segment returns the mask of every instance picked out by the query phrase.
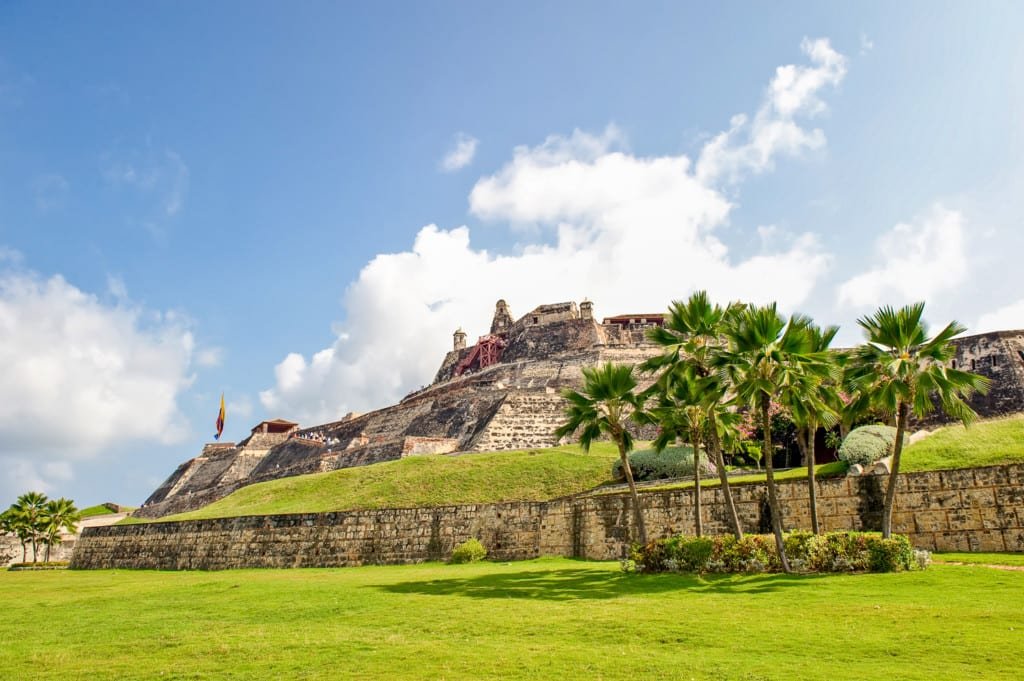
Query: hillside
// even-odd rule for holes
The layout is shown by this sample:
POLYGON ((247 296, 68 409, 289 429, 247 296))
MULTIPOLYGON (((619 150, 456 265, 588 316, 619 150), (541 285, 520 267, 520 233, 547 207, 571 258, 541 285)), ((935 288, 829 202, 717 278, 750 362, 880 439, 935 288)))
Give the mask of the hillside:
POLYGON ((577 446, 565 446, 539 450, 524 450, 455 456, 437 455, 416 456, 367 466, 342 469, 325 473, 291 477, 250 485, 198 510, 164 517, 159 520, 175 520, 248 515, 403 507, 420 507, 522 500, 540 501, 585 491, 609 480, 611 463, 618 457, 611 443, 597 443, 586 454, 577 446))
POLYGON ((906 472, 1004 464, 1024 462, 1024 414, 1010 417, 980 421, 966 428, 961 425, 946 426, 908 447, 904 453, 901 469, 906 472))

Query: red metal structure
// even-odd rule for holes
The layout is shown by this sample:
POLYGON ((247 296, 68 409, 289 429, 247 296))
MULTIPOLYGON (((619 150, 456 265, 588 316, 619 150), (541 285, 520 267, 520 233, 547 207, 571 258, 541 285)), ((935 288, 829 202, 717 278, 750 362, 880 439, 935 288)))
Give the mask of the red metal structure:
POLYGON ((479 338, 477 343, 466 357, 455 367, 454 376, 459 376, 469 369, 474 368, 478 370, 494 364, 500 361, 503 350, 507 345, 507 341, 501 335, 486 335, 479 338))

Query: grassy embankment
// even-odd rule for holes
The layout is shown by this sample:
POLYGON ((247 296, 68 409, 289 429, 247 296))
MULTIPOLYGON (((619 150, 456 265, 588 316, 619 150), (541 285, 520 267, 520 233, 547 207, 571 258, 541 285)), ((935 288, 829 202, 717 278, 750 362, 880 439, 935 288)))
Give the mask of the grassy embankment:
POLYGON ((437 564, 362 568, 207 572, 100 571, 0 574, 0 600, 6 607, 0 622, 0 666, 7 678, 53 680, 214 679, 617 679, 780 680, 1021 678, 1017 651, 1024 649, 1024 573, 977 567, 937 565, 924 572, 833 576, 739 575, 727 576, 623 575, 616 564, 547 559, 527 562, 452 566, 437 564))
MULTIPOLYGON (((450 456, 441 455, 417 457, 319 474, 292 477, 248 486, 202 509, 161 519, 171 520, 265 514, 403 507, 414 507, 521 500, 544 500, 589 490, 609 482, 610 466, 617 456, 611 443, 596 443, 588 454, 575 445, 547 449, 450 456)), ((967 429, 961 426, 946 427, 905 449, 902 467, 903 472, 990 465, 1024 461, 1024 416, 980 422, 967 429)), ((835 462, 818 466, 815 474, 821 477, 845 475, 845 464, 835 462)), ((693 486, 689 480, 678 480, 652 485, 644 485, 644 489, 679 489, 693 486)), ((806 478, 805 468, 796 468, 776 473, 779 480, 806 478)), ((763 482, 764 474, 733 477, 734 484, 763 482)), ((701 482, 709 488, 719 484, 717 476, 701 482)), ((621 492, 618 487, 607 492, 621 492)))
MULTIPOLYGON (((82 518, 94 517, 95 516, 106 515, 116 513, 104 504, 99 504, 81 510, 80 514, 82 518)), ((119 512, 127 512, 135 509, 134 507, 121 506, 119 512)))

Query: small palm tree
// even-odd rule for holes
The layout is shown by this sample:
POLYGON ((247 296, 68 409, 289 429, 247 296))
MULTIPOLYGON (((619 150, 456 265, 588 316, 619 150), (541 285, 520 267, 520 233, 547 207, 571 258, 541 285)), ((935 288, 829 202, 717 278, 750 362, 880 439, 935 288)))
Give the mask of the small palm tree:
POLYGON ((785 572, 791 572, 783 542, 783 519, 774 474, 770 414, 771 401, 775 395, 807 392, 830 375, 831 369, 827 354, 814 352, 809 332, 811 321, 807 316, 795 315, 787 321, 778 313, 776 303, 765 306, 750 305, 739 314, 728 330, 731 348, 719 358, 720 370, 729 377, 736 394, 735 401, 748 407, 760 416, 771 521, 780 562, 785 572))
POLYGON ((683 372, 678 374, 666 374, 671 380, 662 385, 655 384, 657 405, 648 412, 653 421, 659 425, 659 434, 652 444, 658 452, 680 440, 690 443, 693 455, 694 505, 694 526, 696 536, 702 536, 703 532, 700 466, 701 462, 700 448, 708 428, 708 421, 703 402, 704 398, 700 380, 691 372, 683 372))
POLYGON ((33 562, 37 562, 37 544, 43 532, 45 523, 45 507, 47 499, 45 494, 38 492, 31 491, 20 495, 11 509, 14 513, 20 532, 19 537, 25 537, 24 541, 30 541, 32 546, 33 562))
MULTIPOLYGON (((706 291, 696 291, 685 301, 673 301, 663 326, 652 329, 648 334, 649 339, 663 348, 663 354, 649 359, 640 366, 643 371, 661 372, 655 386, 666 397, 673 382, 688 376, 687 382, 696 382, 700 389, 694 398, 703 411, 708 442, 717 469, 730 523, 737 539, 743 535, 724 463, 721 443, 728 430, 727 424, 734 420, 728 407, 727 384, 715 369, 719 357, 727 347, 726 328, 743 307, 740 303, 731 303, 724 308, 710 302, 706 291)), ((695 505, 701 504, 699 483, 695 488, 695 505)), ((671 426, 672 418, 666 422, 671 426)))
MULTIPOLYGON (((820 532, 816 501, 815 452, 815 436, 819 426, 831 427, 836 423, 841 403, 835 381, 826 379, 821 372, 815 372, 798 390, 786 392, 783 397, 793 422, 797 429, 796 438, 807 467, 809 504, 812 531, 815 535, 820 532)), ((839 327, 833 326, 822 329, 812 324, 807 327, 807 331, 810 352, 823 357, 825 362, 831 362, 832 358, 829 354, 829 346, 837 333, 839 327)), ((839 374, 838 365, 833 373, 839 374)))
POLYGON ((75 532, 77 523, 81 520, 81 516, 73 501, 62 497, 61 498, 47 502, 45 506, 43 541, 45 545, 44 561, 49 563, 51 547, 60 544, 62 531, 75 532))
POLYGON ((642 510, 628 456, 633 447, 633 438, 627 428, 628 421, 641 421, 643 417, 643 399, 636 391, 637 383, 633 373, 633 366, 607 363, 601 366, 583 369, 584 384, 581 391, 566 390, 561 394, 569 402, 565 409, 566 422, 555 431, 557 437, 562 438, 578 432, 579 441, 584 450, 588 452, 592 442, 606 434, 617 446, 624 475, 629 486, 640 542, 646 546, 648 538, 642 510))
POLYGON ((968 425, 978 417, 964 400, 976 392, 987 392, 990 382, 983 376, 950 368, 947 364, 956 355, 951 339, 967 330, 955 320, 930 339, 923 319, 924 303, 918 302, 896 310, 889 306, 880 307, 873 315, 858 320, 866 335, 866 342, 854 352, 852 375, 854 384, 871 395, 872 406, 889 415, 895 415, 897 433, 893 451, 891 469, 883 507, 882 532, 887 539, 891 534, 893 510, 904 438, 911 412, 920 418, 935 409, 937 403, 944 412, 968 425))

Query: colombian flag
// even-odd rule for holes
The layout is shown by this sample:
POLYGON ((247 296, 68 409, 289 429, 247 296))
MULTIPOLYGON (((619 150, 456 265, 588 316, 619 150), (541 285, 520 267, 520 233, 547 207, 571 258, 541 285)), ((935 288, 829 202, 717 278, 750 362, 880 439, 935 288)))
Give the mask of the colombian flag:
POLYGON ((225 408, 224 396, 222 392, 219 412, 216 421, 217 432, 214 437, 217 441, 222 434, 225 422, 226 413, 225 408))

